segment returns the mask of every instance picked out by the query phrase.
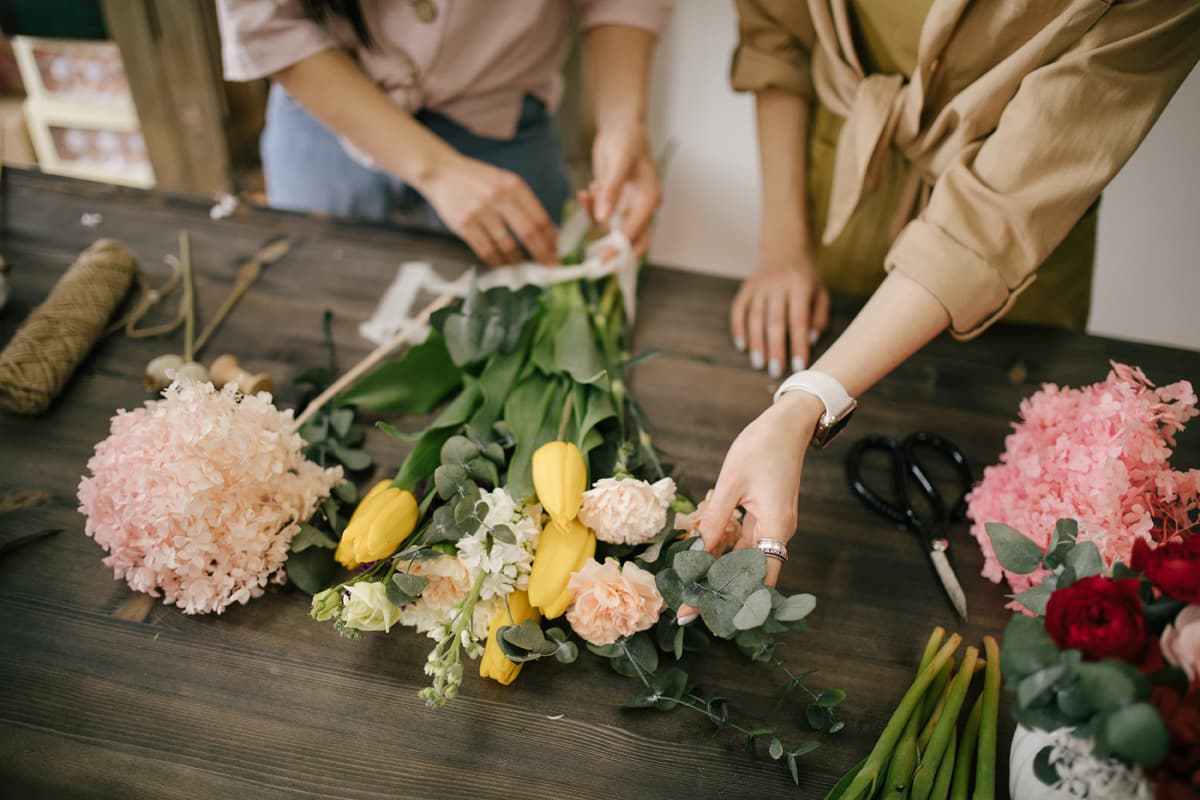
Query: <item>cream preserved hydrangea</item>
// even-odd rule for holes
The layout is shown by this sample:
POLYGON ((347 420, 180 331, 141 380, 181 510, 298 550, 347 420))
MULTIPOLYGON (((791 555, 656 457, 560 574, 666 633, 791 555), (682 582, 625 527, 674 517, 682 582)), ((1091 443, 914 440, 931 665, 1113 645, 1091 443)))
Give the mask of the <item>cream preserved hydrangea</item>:
POLYGON ((655 537, 666 526, 668 509, 676 494, 676 487, 672 478, 664 478, 653 484, 631 478, 620 479, 604 478, 597 481, 584 495, 578 519, 595 533, 598 540, 618 545, 636 545, 646 543, 655 537))
POLYGON ((121 410, 112 418, 110 436, 98 444, 78 488, 79 509, 87 518, 84 532, 110 553, 103 561, 132 588, 181 607, 186 614, 220 612, 233 603, 243 603, 262 594, 269 581, 281 582, 291 539, 342 476, 341 467, 326 469, 302 457, 303 440, 293 429, 292 412, 275 409, 269 394, 241 395, 232 384, 218 393, 211 383, 174 382, 161 398, 132 411, 121 410))

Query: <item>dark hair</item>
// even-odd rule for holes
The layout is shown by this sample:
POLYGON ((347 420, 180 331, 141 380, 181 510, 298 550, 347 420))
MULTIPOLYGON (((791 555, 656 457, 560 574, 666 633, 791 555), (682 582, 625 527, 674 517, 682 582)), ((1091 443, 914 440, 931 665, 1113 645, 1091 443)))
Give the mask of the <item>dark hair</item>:
POLYGON ((312 20, 319 23, 324 23, 330 14, 345 18, 350 24, 362 46, 368 48, 373 47, 372 39, 363 14, 361 0, 301 0, 305 15, 312 20))

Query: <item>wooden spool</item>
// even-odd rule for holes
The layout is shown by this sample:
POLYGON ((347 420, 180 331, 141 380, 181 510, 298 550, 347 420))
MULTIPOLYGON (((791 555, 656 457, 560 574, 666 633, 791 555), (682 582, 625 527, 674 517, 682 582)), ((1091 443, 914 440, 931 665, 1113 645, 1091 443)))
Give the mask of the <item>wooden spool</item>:
POLYGON ((266 372, 253 374, 241 368, 236 357, 226 354, 220 356, 213 361, 209 370, 209 376, 216 388, 221 388, 228 383, 236 383, 240 391, 245 394, 256 394, 260 392, 273 392, 273 381, 266 372))

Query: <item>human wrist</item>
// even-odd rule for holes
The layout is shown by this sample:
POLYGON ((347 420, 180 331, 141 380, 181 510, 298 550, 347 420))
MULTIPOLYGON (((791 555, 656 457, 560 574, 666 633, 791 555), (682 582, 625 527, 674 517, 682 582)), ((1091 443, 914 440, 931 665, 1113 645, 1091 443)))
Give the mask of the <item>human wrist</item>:
POLYGON ((824 405, 820 398, 807 392, 794 391, 783 395, 772 405, 772 410, 787 421, 787 429, 797 435, 800 446, 804 447, 812 438, 825 411, 824 405))
POLYGON ((416 137, 411 147, 397 148, 398 156, 395 164, 388 170, 397 176, 402 181, 420 193, 425 194, 433 184, 453 170, 464 157, 440 139, 427 131, 420 131, 425 135, 416 137))

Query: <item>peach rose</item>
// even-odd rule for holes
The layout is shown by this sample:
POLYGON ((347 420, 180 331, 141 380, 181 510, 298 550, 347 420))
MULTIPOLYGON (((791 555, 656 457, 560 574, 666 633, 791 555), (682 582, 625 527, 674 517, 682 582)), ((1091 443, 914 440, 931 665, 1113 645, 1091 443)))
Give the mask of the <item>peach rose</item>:
POLYGON ((567 587, 573 603, 566 616, 573 630, 585 640, 596 645, 612 644, 621 638, 649 628, 655 624, 665 604, 657 589, 653 575, 630 561, 622 565, 610 557, 601 564, 590 558, 580 570, 571 574, 567 587))
POLYGON ((1161 647, 1165 659, 1173 665, 1182 668, 1188 676, 1190 682, 1196 682, 1200 675, 1200 605, 1189 605, 1179 613, 1173 623, 1166 627, 1161 636, 1161 647))

